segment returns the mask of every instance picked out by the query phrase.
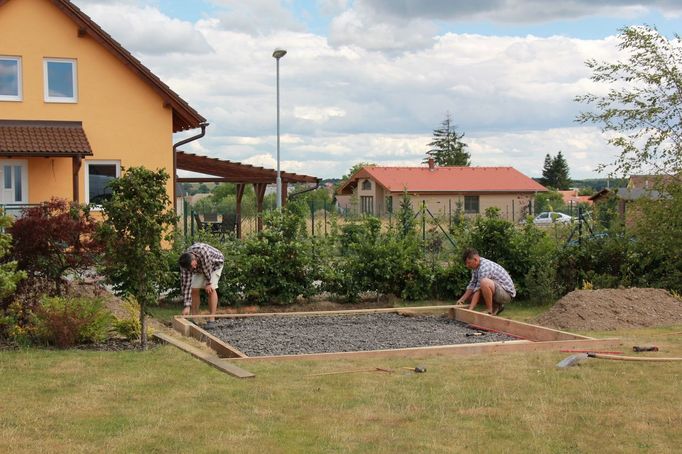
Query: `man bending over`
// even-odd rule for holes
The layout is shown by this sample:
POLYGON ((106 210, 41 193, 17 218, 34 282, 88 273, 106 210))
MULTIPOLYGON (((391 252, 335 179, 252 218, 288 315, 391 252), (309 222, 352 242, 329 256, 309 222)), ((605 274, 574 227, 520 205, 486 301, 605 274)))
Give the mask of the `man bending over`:
MULTIPOLYGON (((216 315, 218 299, 217 291, 218 283, 222 272, 224 261, 224 256, 219 250, 205 243, 195 243, 186 250, 179 258, 179 263, 181 270, 181 289, 184 301, 184 308, 181 315, 198 314, 200 302, 200 291, 203 287, 207 294, 210 314, 216 315)), ((211 317, 205 327, 211 329, 215 319, 211 317)))
POLYGON ((468 248, 463 252, 462 257, 466 267, 471 270, 472 276, 464 294, 458 299, 457 304, 462 304, 470 300, 468 309, 473 310, 477 305, 482 296, 487 309, 487 313, 493 315, 498 315, 504 310, 505 306, 517 294, 512 280, 507 271, 500 265, 490 260, 480 257, 478 251, 472 248, 468 248))

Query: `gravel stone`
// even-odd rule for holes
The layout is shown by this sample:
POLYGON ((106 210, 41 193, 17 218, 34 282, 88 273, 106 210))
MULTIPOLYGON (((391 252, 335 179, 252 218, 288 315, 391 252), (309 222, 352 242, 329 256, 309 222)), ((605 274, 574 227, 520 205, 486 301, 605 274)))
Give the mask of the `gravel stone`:
POLYGON ((482 332, 471 328, 465 323, 450 319, 445 316, 424 315, 408 316, 395 313, 372 313, 352 315, 283 316, 260 316, 241 318, 217 318, 215 327, 207 331, 251 357, 320 353, 363 351, 460 344, 493 342, 515 340, 512 336, 488 332, 480 336, 472 336, 473 333, 482 332))

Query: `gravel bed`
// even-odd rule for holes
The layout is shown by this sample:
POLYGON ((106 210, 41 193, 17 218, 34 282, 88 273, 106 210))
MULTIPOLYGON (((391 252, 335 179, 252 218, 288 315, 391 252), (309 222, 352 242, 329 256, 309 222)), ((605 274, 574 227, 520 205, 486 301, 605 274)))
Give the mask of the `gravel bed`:
POLYGON ((480 331, 468 328, 467 324, 441 316, 428 315, 408 316, 392 313, 370 313, 372 314, 315 316, 261 316, 242 318, 227 318, 217 319, 215 327, 207 331, 240 350, 248 356, 261 356, 340 352, 363 351, 489 342, 516 340, 515 338, 504 334, 487 332, 478 336, 472 334, 480 331))

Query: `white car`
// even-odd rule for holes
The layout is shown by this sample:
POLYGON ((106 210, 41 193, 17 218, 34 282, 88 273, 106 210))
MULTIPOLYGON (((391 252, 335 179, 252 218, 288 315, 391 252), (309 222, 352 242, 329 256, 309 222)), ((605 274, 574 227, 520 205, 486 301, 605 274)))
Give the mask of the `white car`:
POLYGON ((533 223, 536 225, 548 225, 554 223, 570 223, 574 220, 572 217, 566 214, 559 212, 542 212, 533 219, 533 223))

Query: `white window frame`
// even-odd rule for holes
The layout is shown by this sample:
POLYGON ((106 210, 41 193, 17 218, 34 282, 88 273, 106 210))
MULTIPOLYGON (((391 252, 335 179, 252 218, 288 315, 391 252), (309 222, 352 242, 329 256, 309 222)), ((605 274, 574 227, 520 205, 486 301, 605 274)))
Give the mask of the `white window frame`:
POLYGON ((43 62, 44 82, 44 98, 45 102, 56 103, 78 103, 78 90, 77 67, 77 62, 75 59, 53 58, 45 58, 43 62), (48 67, 49 63, 72 63, 72 69, 73 97, 54 97, 49 95, 49 88, 48 67))
POLYGON ((0 55, 0 60, 17 61, 17 89, 18 93, 16 96, 12 95, 0 95, 0 101, 23 101, 22 75, 22 61, 21 57, 9 56, 0 55))
MULTIPOLYGON (((121 165, 120 161, 116 160, 85 160, 85 182, 84 186, 85 192, 85 203, 90 205, 90 192, 89 194, 90 186, 90 165, 116 165, 116 178, 120 178, 121 174, 121 165)), ((92 205, 90 209, 96 210, 100 210, 102 209, 101 205, 92 205)))

